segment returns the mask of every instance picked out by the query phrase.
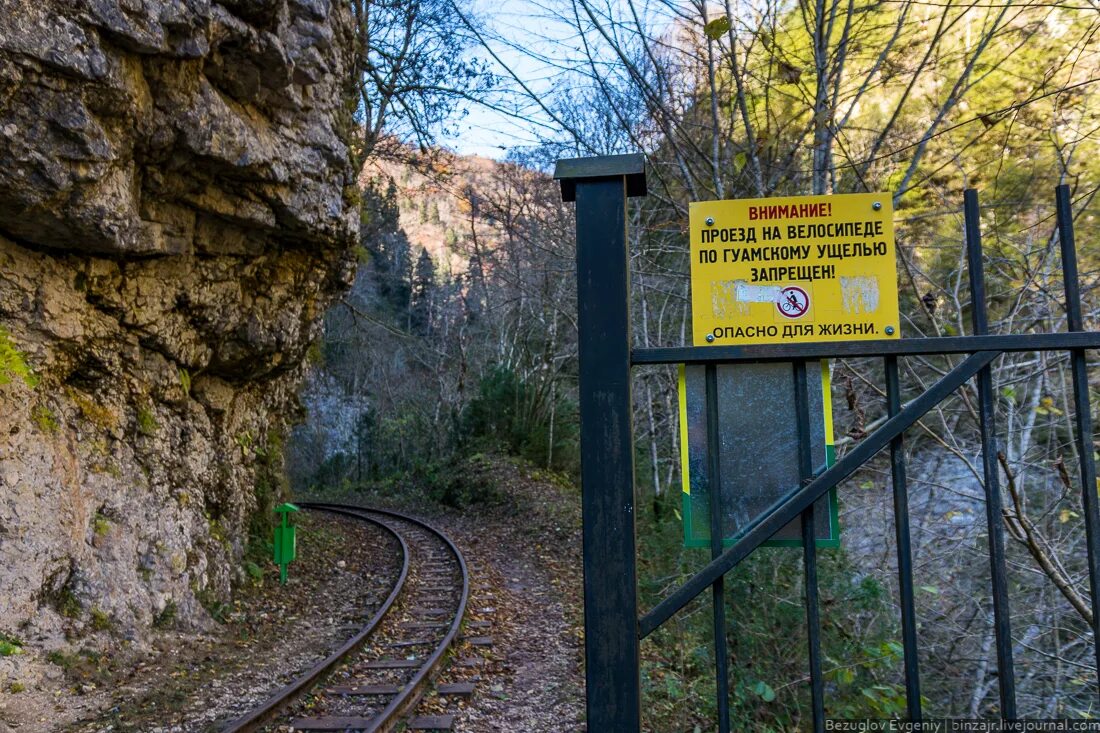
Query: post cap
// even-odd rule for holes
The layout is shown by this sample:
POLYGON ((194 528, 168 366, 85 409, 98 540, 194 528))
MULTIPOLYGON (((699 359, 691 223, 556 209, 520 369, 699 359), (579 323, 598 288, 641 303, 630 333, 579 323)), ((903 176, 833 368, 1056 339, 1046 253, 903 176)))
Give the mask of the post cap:
POLYGON ((640 153, 561 159, 557 161, 553 179, 561 181, 562 200, 568 202, 576 200, 576 182, 580 180, 603 179, 623 176, 626 180, 627 197, 638 197, 647 195, 645 168, 645 156, 640 153))
POLYGON ((291 503, 288 502, 275 507, 274 511, 277 513, 283 513, 296 512, 300 511, 299 507, 291 503))

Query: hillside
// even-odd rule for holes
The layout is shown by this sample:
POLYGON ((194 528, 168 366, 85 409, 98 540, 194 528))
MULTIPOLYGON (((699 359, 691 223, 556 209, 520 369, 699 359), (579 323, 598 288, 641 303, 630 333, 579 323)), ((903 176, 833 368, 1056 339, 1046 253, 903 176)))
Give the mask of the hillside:
POLYGON ((506 390, 532 379, 529 394, 503 418, 509 425, 485 425, 487 441, 531 442, 530 455, 542 464, 565 468, 575 465, 575 451, 570 442, 576 428, 565 356, 553 357, 561 371, 548 371, 543 363, 544 348, 566 348, 574 337, 570 324, 572 303, 570 216, 547 175, 515 164, 441 153, 417 166, 390 164, 367 167, 360 179, 364 187, 359 274, 351 290, 326 317, 323 343, 303 395, 306 418, 289 443, 289 472, 294 489, 375 478, 445 459, 460 441, 462 414, 493 378, 520 380, 506 390), (534 437, 521 435, 531 420, 545 423, 534 437), (518 343, 510 341, 516 330, 534 329, 518 343))

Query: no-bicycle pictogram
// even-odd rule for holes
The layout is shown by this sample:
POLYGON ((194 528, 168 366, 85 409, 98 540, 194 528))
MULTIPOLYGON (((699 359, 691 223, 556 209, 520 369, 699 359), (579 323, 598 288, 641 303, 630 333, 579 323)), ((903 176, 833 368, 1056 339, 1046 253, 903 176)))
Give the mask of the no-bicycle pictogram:
POLYGON ((782 289, 776 302, 776 306, 780 313, 787 318, 796 319, 805 315, 809 308, 809 297, 806 291, 797 286, 789 286, 782 289))

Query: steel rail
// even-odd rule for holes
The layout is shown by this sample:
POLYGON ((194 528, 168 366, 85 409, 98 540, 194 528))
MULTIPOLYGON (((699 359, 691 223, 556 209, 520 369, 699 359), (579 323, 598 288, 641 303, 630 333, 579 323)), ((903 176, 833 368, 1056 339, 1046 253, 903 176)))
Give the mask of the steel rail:
POLYGON ((385 617, 402 592, 409 572, 410 560, 409 549, 403 537, 388 525, 357 513, 331 508, 324 508, 308 503, 298 503, 301 508, 315 508, 333 513, 346 515, 375 524, 391 534, 399 543, 402 553, 402 567, 399 577, 387 598, 359 632, 329 656, 303 673, 290 683, 279 690, 257 707, 228 724, 220 733, 249 733, 269 722, 294 700, 311 690, 333 669, 362 646, 385 617))
POLYGON ((426 661, 378 715, 367 733, 386 733, 393 729, 400 717, 417 706, 427 691, 427 685, 438 671, 441 663, 459 633, 468 602, 470 589, 468 569, 463 554, 449 537, 431 525, 405 514, 394 511, 346 505, 306 502, 298 506, 359 516, 361 511, 388 516, 416 525, 438 537, 447 547, 457 561, 462 577, 462 590, 457 610, 446 634, 426 661))

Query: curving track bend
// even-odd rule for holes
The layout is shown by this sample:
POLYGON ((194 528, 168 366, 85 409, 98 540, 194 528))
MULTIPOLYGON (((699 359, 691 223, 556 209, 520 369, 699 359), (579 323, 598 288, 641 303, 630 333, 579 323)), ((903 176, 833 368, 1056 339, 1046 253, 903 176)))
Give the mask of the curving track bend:
MULTIPOLYGON (((453 715, 408 717, 429 689, 459 633, 466 610, 470 588, 468 570, 462 554, 448 537, 428 524, 396 512, 336 504, 302 502, 300 507, 338 514, 379 525, 396 537, 403 552, 402 569, 390 595, 364 627, 337 651, 272 696, 260 706, 225 727, 221 733, 246 733, 276 722, 290 725, 294 731, 342 731, 348 733, 385 733, 403 724, 405 730, 452 730, 453 715), (309 693, 308 711, 303 703, 309 693)), ((439 694, 469 695, 473 684, 439 685, 439 694)))

